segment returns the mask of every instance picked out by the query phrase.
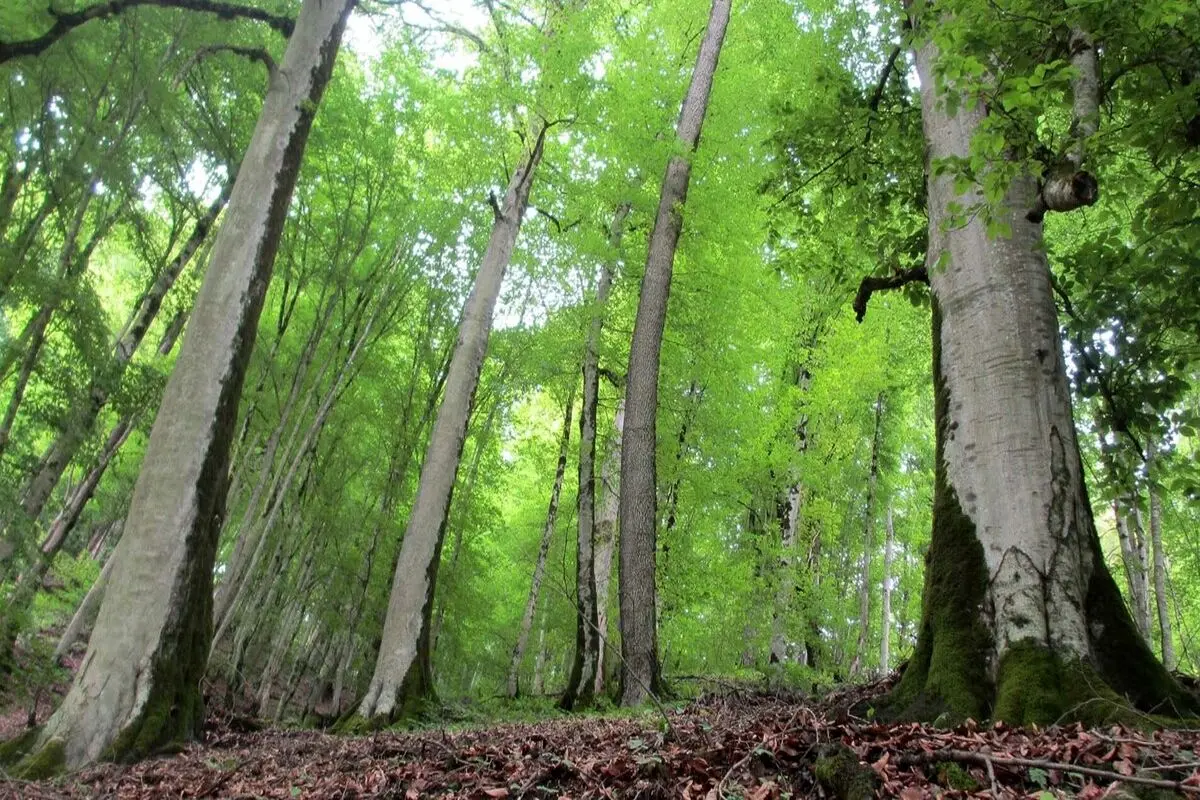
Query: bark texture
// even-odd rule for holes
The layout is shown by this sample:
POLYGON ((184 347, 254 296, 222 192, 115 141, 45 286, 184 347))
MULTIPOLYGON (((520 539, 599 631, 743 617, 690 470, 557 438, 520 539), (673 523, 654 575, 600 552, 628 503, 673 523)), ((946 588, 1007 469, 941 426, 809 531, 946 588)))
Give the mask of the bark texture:
MULTIPOLYGON (((674 257, 683 222, 682 213, 690 181, 691 163, 686 157, 673 156, 668 163, 650 241, 633 334, 627 378, 620 506, 620 619, 622 642, 621 704, 637 705, 662 688, 657 650, 655 570, 656 558, 656 421, 660 352, 667 311, 674 257)), ((690 152, 697 147, 723 40, 729 19, 732 0, 713 0, 710 16, 676 130, 679 143, 690 152)))
MULTIPOLYGON (((927 563, 923 618, 915 654, 892 698, 902 716, 998 718, 1014 723, 1048 723, 1074 715, 1094 720, 1120 714, 1126 699, 1141 708, 1189 710, 1197 703, 1177 686, 1142 641, 1103 559, 1084 482, 1041 227, 1025 214, 1035 203, 1039 187, 1031 176, 1015 179, 996 213, 1011 226, 1011 236, 991 239, 977 214, 965 225, 950 224, 952 202, 967 208, 981 200, 975 189, 956 195, 952 174, 929 177, 929 267, 934 302, 933 337, 937 443, 933 532, 927 563)), ((965 156, 987 109, 963 97, 955 116, 949 116, 935 86, 936 48, 926 40, 917 53, 928 155, 931 160, 965 156)))
POLYGON ((487 348, 495 306, 527 205, 535 172, 542 156, 546 131, 544 126, 512 178, 498 209, 489 243, 464 309, 457 344, 449 368, 444 395, 429 442, 414 503, 398 557, 380 648, 372 678, 358 709, 359 716, 374 723, 389 723, 416 710, 434 697, 430 645, 432 606, 446 521, 474 397, 487 348))
POLYGON ((630 205, 626 203, 617 208, 609 233, 610 257, 602 268, 582 365, 583 381, 583 404, 580 421, 579 492, 578 497, 576 646, 568 683, 559 705, 566 710, 590 704, 593 699, 601 662, 601 630, 596 579, 596 477, 595 473, 597 406, 599 390, 599 352, 605 311, 614 276, 616 253, 619 248, 630 205))
POLYGON ((258 319, 313 116, 329 78, 353 0, 305 0, 281 67, 276 71, 243 162, 175 370, 168 382, 147 450, 94 634, 69 694, 38 737, 35 750, 22 763, 22 771, 34 776, 103 759, 134 760, 173 742, 192 738, 199 733, 204 711, 199 683, 205 668, 211 632, 212 569, 225 492, 228 457, 246 365, 253 346, 258 319))

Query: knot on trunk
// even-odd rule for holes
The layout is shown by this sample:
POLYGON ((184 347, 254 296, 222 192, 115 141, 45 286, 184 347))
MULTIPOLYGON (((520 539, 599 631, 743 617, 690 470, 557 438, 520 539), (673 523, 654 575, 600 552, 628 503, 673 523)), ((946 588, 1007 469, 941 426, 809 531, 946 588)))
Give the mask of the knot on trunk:
POLYGON ((1069 164, 1053 170, 1042 184, 1035 206, 1026 216, 1029 221, 1037 223, 1042 221, 1047 211, 1064 212, 1072 211, 1081 207, 1093 205, 1098 199, 1098 183, 1095 177, 1087 171, 1078 170, 1069 164))

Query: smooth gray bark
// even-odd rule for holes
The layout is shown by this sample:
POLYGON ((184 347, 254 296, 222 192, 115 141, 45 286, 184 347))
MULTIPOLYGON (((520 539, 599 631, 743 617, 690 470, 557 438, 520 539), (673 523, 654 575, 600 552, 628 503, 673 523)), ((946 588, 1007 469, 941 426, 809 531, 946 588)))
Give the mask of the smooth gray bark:
MULTIPOLYGON (((674 257, 683 222, 682 213, 690 181, 691 163, 687 157, 675 156, 668 161, 650 240, 631 346, 627 378, 620 504, 620 622, 622 638, 621 704, 638 705, 662 689, 657 649, 655 568, 657 528, 656 425, 659 367, 674 257)), ((707 27, 676 129, 677 142, 690 153, 697 148, 723 40, 730 15, 732 0, 713 0, 707 27)))
POLYGON ((397 561, 380 649, 372 679, 357 711, 363 718, 395 720, 433 696, 430 643, 432 609, 438 565, 452 494, 474 398, 489 339, 495 305, 527 205, 534 174, 542 156, 546 131, 543 125, 533 145, 513 175, 496 214, 491 237, 462 316, 456 348, 449 367, 444 397, 438 412, 423 465, 419 485, 397 561))
POLYGON ((204 718, 199 683, 205 668, 211 633, 212 568, 225 493, 229 451, 245 370, 254 342, 258 320, 312 120, 331 73, 344 27, 356 0, 305 0, 281 65, 271 76, 270 88, 242 164, 180 354, 154 424, 109 583, 89 649, 67 697, 40 734, 37 748, 58 750, 67 769, 103 758, 136 758, 166 743, 198 735, 204 718))

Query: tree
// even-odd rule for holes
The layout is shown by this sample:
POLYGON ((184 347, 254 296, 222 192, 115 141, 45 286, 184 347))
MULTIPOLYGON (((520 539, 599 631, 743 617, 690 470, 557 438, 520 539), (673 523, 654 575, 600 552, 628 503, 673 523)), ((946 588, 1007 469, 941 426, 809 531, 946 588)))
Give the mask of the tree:
POLYGON ((463 312, 456 345, 421 474, 420 483, 396 564, 389 604, 374 674, 357 711, 366 720, 388 723, 415 711, 434 696, 430 641, 431 617, 439 563, 448 512, 474 398, 488 343, 496 302, 528 202, 536 169, 542 158, 547 128, 543 121, 509 181, 503 200, 497 204, 491 237, 463 312))
POLYGON ((578 601, 575 654, 568 683, 560 704, 566 710, 590 703, 602 668, 602 630, 597 587, 596 534, 596 476, 595 472, 597 413, 599 386, 599 352, 605 310, 611 290, 615 271, 613 260, 620 245, 630 204, 622 203, 615 212, 609 233, 609 244, 614 253, 602 266, 582 364, 583 382, 583 405, 580 421, 580 447, 576 581, 578 601))
MULTIPOLYGON (((942 46, 954 36, 941 26, 966 24, 938 9, 913 21, 920 27, 916 56, 930 169, 928 182, 929 248, 927 262, 933 297, 933 334, 937 451, 933 531, 926 572, 923 618, 916 651, 892 699, 894 709, 907 716, 992 717, 1014 723, 1050 723, 1068 714, 1103 718, 1121 707, 1115 691, 1141 709, 1193 710, 1197 702, 1176 685, 1139 636, 1103 558, 1084 481, 1039 209, 1068 210, 1080 204, 1048 197, 1035 178, 1009 161, 1003 149, 982 149, 989 154, 976 181, 963 182, 947 164, 980 163, 977 136, 990 131, 988 106, 970 97, 943 72, 952 57, 942 46), (1101 705, 1086 702, 1101 697, 1115 701, 1101 705)), ((1072 52, 1077 71, 1072 87, 1078 131, 1084 141, 1096 114, 1094 75, 1083 60, 1095 54, 1086 38, 1072 52)))
MULTIPOLYGON (((643 275, 627 373, 621 476, 619 565, 622 648, 621 704, 636 705, 662 690, 657 648, 655 571, 657 526, 656 425, 660 355, 670 289, 672 267, 683 221, 681 208, 686 200, 692 165, 686 156, 672 156, 667 165, 643 275)), ((733 0, 714 0, 706 29, 676 129, 676 137, 686 151, 696 151, 733 0)))
POLYGON ((87 656, 62 706, 30 743, 33 751, 18 768, 31 776, 102 759, 121 760, 140 757, 167 744, 197 736, 203 721, 203 702, 199 682, 206 666, 211 630, 212 569, 226 489, 226 471, 240 393, 276 251, 312 122, 333 68, 341 36, 355 1, 306 0, 266 99, 215 242, 208 270, 181 352, 158 413, 87 656))

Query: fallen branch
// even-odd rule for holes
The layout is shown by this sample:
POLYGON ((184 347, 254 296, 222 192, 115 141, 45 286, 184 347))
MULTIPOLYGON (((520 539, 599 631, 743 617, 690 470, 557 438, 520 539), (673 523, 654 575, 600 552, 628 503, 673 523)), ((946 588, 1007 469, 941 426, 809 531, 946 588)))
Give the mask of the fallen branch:
POLYGON ((904 754, 894 762, 899 766, 915 766, 948 761, 978 765, 991 770, 991 765, 1061 771, 1118 782, 1130 783, 1188 793, 1200 796, 1200 786, 1189 785, 1182 781, 1146 777, 1139 775, 1123 775, 1113 770, 1103 769, 1047 760, 997 756, 985 753, 946 748, 929 752, 904 754))
POLYGON ((922 266, 901 271, 885 277, 868 276, 863 278, 853 304, 857 321, 861 323, 865 317, 867 306, 871 296, 874 292, 900 288, 910 283, 919 282, 929 285, 929 279, 927 269, 922 266))

